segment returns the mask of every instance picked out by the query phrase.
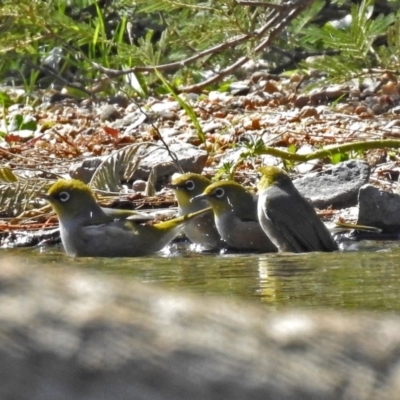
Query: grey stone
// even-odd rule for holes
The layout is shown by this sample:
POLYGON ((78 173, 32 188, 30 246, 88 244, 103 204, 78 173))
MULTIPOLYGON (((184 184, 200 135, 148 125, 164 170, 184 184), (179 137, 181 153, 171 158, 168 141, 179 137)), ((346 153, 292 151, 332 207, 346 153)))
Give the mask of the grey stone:
POLYGON ((116 129, 129 128, 129 130, 132 130, 138 127, 145 122, 149 120, 149 116, 146 114, 139 111, 135 111, 133 112, 128 114, 122 118, 112 123, 111 126, 116 129))
POLYGON ((198 297, 169 292, 153 286, 68 268, 47 268, 34 265, 18 266, 17 260, 8 261, 3 257, 0 272, 0 398, 7 400, 101 400, 124 399, 147 400, 245 400, 314 400, 367 399, 392 400, 398 398, 400 387, 400 320, 399 316, 374 313, 342 313, 330 311, 270 311, 262 307, 227 299, 198 297))
POLYGON ((129 105, 129 99, 124 95, 117 94, 117 95, 112 96, 108 99, 108 103, 112 105, 114 105, 114 104, 120 107, 125 108, 129 105))
MULTIPOLYGON (((151 170, 155 167, 157 185, 168 182, 169 177, 178 171, 170 156, 165 148, 150 148, 137 151, 137 156, 142 158, 136 171, 131 180, 143 180, 147 181, 151 170)), ((179 163, 185 172, 201 173, 204 167, 208 157, 208 153, 190 144, 184 143, 169 144, 169 150, 176 154, 179 163)), ((70 168, 69 173, 72 178, 81 180, 85 183, 89 183, 95 171, 99 166, 108 156, 88 158, 78 163, 73 164, 70 168)))
MULTIPOLYGON (((133 179, 138 179, 147 180, 152 169, 154 168, 157 176, 157 181, 162 181, 177 172, 177 169, 168 152, 165 148, 154 149, 146 150, 144 151, 148 154, 141 160, 137 170, 133 176, 133 179)), ((185 172, 201 173, 209 156, 207 152, 187 143, 174 143, 169 145, 170 151, 176 154, 176 156, 180 165, 185 172)), ((139 155, 143 154, 141 151, 139 155)))
POLYGON ((364 185, 359 192, 359 209, 358 224, 373 226, 382 229, 383 233, 400 233, 400 196, 397 194, 384 191, 371 185, 364 185))
POLYGON ((335 208, 343 208, 352 206, 357 204, 357 198, 360 187, 368 182, 370 173, 370 167, 368 163, 360 160, 351 160, 340 163, 325 171, 316 173, 311 173, 302 178, 294 180, 294 184, 301 194, 310 200, 314 207, 322 209, 331 206, 335 208))
POLYGON ((120 113, 113 105, 109 104, 107 104, 102 107, 99 114, 101 122, 102 121, 114 121, 117 119, 121 118, 121 114, 120 113))
POLYGON ((210 133, 216 131, 220 131, 224 126, 222 123, 213 121, 212 122, 208 122, 203 125, 203 132, 206 133, 210 133))
POLYGON ((177 112, 173 111, 165 110, 167 111, 162 111, 159 113, 158 114, 158 119, 162 121, 175 121, 179 120, 179 114, 178 116, 177 112))
POLYGON ((88 158, 79 163, 75 163, 70 166, 69 173, 71 178, 80 180, 85 183, 89 183, 93 175, 96 170, 105 159, 107 157, 94 157, 88 158))
POLYGON ((132 185, 132 189, 136 192, 144 192, 146 189, 146 182, 142 180, 135 180, 132 185))

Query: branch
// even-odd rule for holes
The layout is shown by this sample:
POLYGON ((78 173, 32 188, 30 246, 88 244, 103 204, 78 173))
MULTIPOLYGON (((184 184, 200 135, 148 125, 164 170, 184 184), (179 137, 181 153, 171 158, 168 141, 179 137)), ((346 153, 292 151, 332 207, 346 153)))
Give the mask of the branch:
MULTIPOLYGON (((183 60, 171 63, 153 66, 139 66, 124 70, 111 69, 94 62, 88 58, 84 57, 86 61, 92 65, 95 69, 102 72, 112 78, 132 73, 143 72, 153 72, 157 70, 161 72, 167 72, 176 70, 191 64, 208 55, 214 55, 227 49, 233 48, 244 42, 262 37, 268 30, 272 29, 268 41, 257 47, 255 51, 259 52, 270 43, 275 36, 313 0, 299 0, 297 6, 290 1, 280 5, 265 3, 261 3, 272 9, 268 17, 268 22, 258 29, 253 32, 237 36, 194 55, 183 60), (281 19, 281 23, 273 30, 273 25, 281 19), (289 15, 285 16, 286 12, 289 15)), ((198 90, 208 84, 216 81, 229 74, 249 60, 248 56, 242 58, 215 76, 204 82, 204 84, 193 85, 194 90, 198 90)), ((180 91, 189 92, 191 87, 180 88, 180 91)))
MULTIPOLYGON (((303 9, 311 0, 302 3, 299 7, 292 9, 286 17, 278 13, 263 26, 262 30, 265 31, 276 22, 277 24, 275 28, 271 28, 269 35, 254 49, 254 53, 257 54, 263 51, 275 38, 292 20, 298 16, 303 9)), ((216 75, 198 84, 190 86, 183 87, 178 90, 181 92, 197 92, 207 86, 220 80, 224 77, 230 74, 239 67, 251 59, 247 56, 244 56, 231 65, 221 71, 216 75)))
POLYGON ((275 4, 266 2, 258 1, 250 1, 242 0, 238 0, 235 2, 239 5, 248 6, 258 6, 265 7, 273 9, 281 10, 284 9, 285 5, 287 8, 287 5, 275 4))
POLYGON ((291 153, 268 146, 262 149, 257 151, 258 155, 266 154, 281 158, 282 159, 291 161, 306 162, 314 159, 318 159, 346 152, 364 150, 384 148, 400 148, 400 140, 372 140, 370 141, 365 141, 342 144, 319 150, 306 154, 299 154, 291 153))
POLYGON ((54 70, 50 67, 43 66, 33 63, 31 60, 27 59, 26 62, 30 67, 37 70, 41 72, 46 76, 50 76, 64 85, 71 88, 76 89, 84 93, 85 93, 91 97, 95 96, 93 95, 95 94, 90 91, 89 91, 84 87, 78 84, 75 84, 64 78, 56 71, 54 70))
POLYGON ((265 25, 252 33, 245 34, 237 36, 222 43, 214 46, 190 57, 184 60, 157 66, 140 66, 125 70, 118 70, 107 68, 90 60, 89 58, 85 56, 85 60, 91 64, 96 69, 106 74, 111 78, 131 73, 140 72, 153 72, 157 70, 162 72, 174 70, 184 67, 210 54, 216 54, 222 51, 236 46, 247 40, 253 39, 262 36, 265 31, 269 29, 271 23, 269 20, 265 25))

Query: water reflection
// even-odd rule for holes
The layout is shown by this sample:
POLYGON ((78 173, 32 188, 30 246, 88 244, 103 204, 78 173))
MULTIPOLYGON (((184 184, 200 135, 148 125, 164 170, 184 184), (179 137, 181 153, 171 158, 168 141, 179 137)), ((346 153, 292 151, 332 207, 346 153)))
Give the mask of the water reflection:
POLYGON ((364 251, 347 253, 327 254, 317 253, 310 255, 281 256, 259 259, 259 294, 262 302, 272 302, 275 306, 280 305, 302 307, 318 307, 381 310, 400 310, 400 248, 397 242, 376 252, 364 251))
POLYGON ((194 253, 184 248, 175 248, 160 255, 138 258, 83 258, 73 259, 66 256, 61 247, 51 247, 43 249, 0 249, 0 256, 18 257, 18 263, 25 263, 28 268, 35 268, 39 265, 49 268, 81 268, 103 276, 114 275, 123 276, 126 280, 135 279, 148 284, 159 284, 176 291, 189 291, 207 295, 219 295, 244 298, 256 302, 261 302, 267 306, 277 308, 284 306, 307 308, 322 307, 337 309, 359 309, 400 311, 400 242, 363 242, 356 251, 331 253, 293 254, 266 254, 262 255, 246 254, 227 254, 223 255, 194 253))

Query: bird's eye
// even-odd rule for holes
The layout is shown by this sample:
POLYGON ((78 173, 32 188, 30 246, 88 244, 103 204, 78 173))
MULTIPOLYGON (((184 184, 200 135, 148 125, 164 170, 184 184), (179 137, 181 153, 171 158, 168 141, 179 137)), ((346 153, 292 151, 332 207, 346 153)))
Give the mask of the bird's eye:
POLYGON ((190 191, 194 190, 195 188, 195 182, 194 184, 193 180, 188 180, 185 184, 186 189, 190 191))
POLYGON ((70 194, 68 192, 65 191, 61 192, 58 196, 59 200, 64 203, 68 201, 70 198, 70 194))
POLYGON ((225 194, 225 193, 224 189, 220 188, 219 188, 215 191, 214 195, 215 193, 215 197, 220 198, 222 198, 225 194))

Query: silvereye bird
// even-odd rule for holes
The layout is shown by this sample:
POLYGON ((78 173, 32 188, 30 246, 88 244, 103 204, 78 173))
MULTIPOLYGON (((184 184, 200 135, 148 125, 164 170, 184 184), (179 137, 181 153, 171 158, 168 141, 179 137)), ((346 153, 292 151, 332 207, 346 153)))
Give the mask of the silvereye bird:
POLYGON ((61 239, 68 256, 129 257, 144 256, 159 251, 178 235, 186 222, 203 213, 203 211, 150 225, 143 224, 144 221, 148 221, 150 217, 129 211, 104 209, 97 204, 90 188, 79 180, 59 180, 49 189, 48 194, 41 196, 50 202, 59 219, 61 239))
POLYGON ((233 181, 221 181, 209 185, 204 191, 202 195, 197 196, 194 200, 201 199, 207 199, 213 210, 217 229, 223 240, 225 240, 230 248, 238 250, 254 251, 259 252, 276 252, 277 248, 272 243, 260 226, 257 215, 257 197, 254 196, 239 184, 233 181))
POLYGON ((303 252, 322 251, 336 251, 338 247, 324 223, 319 218, 311 204, 298 192, 287 173, 275 166, 266 166, 259 169, 261 176, 258 186, 258 215, 261 225, 265 232, 280 251, 294 252, 299 253, 303 252))
MULTIPOLYGON (((200 199, 193 199, 197 196, 200 195, 212 182, 204 176, 194 173, 187 173, 185 174, 177 174, 173 176, 171 183, 169 187, 173 189, 178 203, 178 211, 179 215, 183 215, 195 212, 208 207, 207 201, 200 199)), ((206 250, 219 250, 227 246, 220 236, 215 225, 212 209, 211 211, 188 221, 184 226, 183 231, 191 242, 199 245, 206 250)))

